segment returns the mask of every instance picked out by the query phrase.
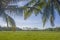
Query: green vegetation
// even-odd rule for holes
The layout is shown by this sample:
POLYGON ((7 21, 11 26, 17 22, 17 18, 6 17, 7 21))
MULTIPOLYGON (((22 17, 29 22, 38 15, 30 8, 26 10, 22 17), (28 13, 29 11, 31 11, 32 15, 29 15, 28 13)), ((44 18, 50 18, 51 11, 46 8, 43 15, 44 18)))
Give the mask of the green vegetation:
MULTIPOLYGON (((32 13, 34 12, 35 15, 37 16, 40 12, 42 16, 43 27, 48 20, 50 20, 51 25, 54 26, 54 20, 55 20, 55 9, 58 13, 60 15, 60 1, 59 0, 48 0, 46 1, 46 0, 32 0, 28 2, 27 4, 25 5, 22 8, 21 7, 18 7, 16 8, 16 6, 13 5, 13 6, 12 5, 9 5, 11 1, 11 3, 13 2, 13 3, 19 2, 19 0, 0 0, 0 17, 2 17, 5 21, 7 23, 7 27, 9 27, 9 24, 12 27, 13 31, 15 31, 15 27, 16 27, 15 20, 12 17, 11 15, 10 16, 8 12, 7 13, 4 11, 9 10, 10 11, 10 14, 12 14, 13 15, 14 13, 11 13, 11 12, 16 12, 16 15, 18 15, 19 13, 17 13, 17 11, 20 11, 20 9, 23 9, 24 12, 24 15, 23 15, 25 20, 31 16, 32 13), (42 12, 42 11, 44 11, 42 12)), ((21 0, 20 0, 21 1, 21 0)), ((21 12, 20 13, 21 13, 21 12)))
POLYGON ((25 8, 24 17, 25 20, 30 17, 33 12, 34 12, 34 13, 36 16, 40 13, 42 16, 43 27, 44 27, 47 21, 48 20, 49 20, 51 25, 54 26, 55 14, 55 9, 57 11, 60 16, 60 1, 58 0, 36 0, 38 1, 34 0, 31 0, 28 4, 23 7, 27 7, 25 8), (42 13, 42 11, 43 11, 43 12, 42 13))
POLYGON ((60 40, 60 32, 53 32, 49 31, 51 32, 47 31, 20 31, 14 32, 10 31, 12 32, 1 31, 0 34, 0 40, 60 40))

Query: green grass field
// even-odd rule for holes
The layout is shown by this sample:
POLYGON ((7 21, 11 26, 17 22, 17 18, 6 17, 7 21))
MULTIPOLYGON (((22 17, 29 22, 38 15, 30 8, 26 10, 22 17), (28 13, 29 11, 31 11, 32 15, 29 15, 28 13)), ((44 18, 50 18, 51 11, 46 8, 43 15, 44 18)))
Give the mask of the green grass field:
POLYGON ((24 31, 12 32, 2 32, 4 31, 0 32, 0 40, 60 40, 60 32, 49 32, 45 31, 47 32, 37 31, 24 31))

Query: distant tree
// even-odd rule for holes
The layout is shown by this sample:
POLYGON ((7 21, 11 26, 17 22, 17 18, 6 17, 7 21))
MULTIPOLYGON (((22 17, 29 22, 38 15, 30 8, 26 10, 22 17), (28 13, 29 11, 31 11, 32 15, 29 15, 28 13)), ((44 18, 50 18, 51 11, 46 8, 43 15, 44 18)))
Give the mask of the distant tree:
POLYGON ((36 27, 34 27, 33 30, 38 30, 38 28, 36 27))

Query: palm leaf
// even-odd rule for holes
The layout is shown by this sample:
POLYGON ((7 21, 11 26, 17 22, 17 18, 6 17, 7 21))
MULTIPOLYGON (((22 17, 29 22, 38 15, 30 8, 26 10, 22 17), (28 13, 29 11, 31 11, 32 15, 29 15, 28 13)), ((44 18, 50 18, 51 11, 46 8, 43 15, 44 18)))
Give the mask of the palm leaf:
POLYGON ((55 8, 58 12, 59 16, 60 14, 60 5, 58 1, 59 0, 55 0, 54 2, 55 8))
POLYGON ((9 27, 9 24, 12 28, 14 32, 16 26, 15 22, 12 17, 11 17, 3 11, 1 17, 3 17, 4 21, 7 22, 7 27, 9 27))
POLYGON ((42 8, 45 6, 45 2, 43 2, 41 3, 33 5, 37 8, 33 9, 35 14, 36 15, 40 14, 38 13, 41 12, 42 8))
POLYGON ((11 25, 13 31, 17 30, 16 29, 16 25, 14 20, 9 16, 7 16, 8 23, 11 25))
POLYGON ((31 6, 35 4, 36 0, 32 0, 28 2, 25 6, 31 6))
POLYGON ((25 20, 30 17, 32 13, 32 9, 25 9, 24 12, 24 18, 25 20))
POLYGON ((52 15, 50 18, 50 22, 53 27, 54 25, 54 17, 52 15))

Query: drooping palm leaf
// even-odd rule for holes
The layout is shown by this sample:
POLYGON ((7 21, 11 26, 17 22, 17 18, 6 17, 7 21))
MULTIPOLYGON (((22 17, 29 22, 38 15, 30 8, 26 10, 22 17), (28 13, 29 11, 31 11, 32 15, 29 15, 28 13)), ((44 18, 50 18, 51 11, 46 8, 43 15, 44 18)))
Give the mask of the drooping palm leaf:
POLYGON ((15 22, 12 17, 11 17, 5 13, 3 15, 4 20, 7 22, 7 27, 9 27, 9 24, 11 26, 14 31, 16 27, 16 26, 15 22))
POLYGON ((13 31, 14 30, 15 31, 16 30, 16 26, 15 21, 11 18, 13 17, 7 16, 7 20, 10 25, 11 25, 13 31))
POLYGON ((24 12, 24 17, 25 21, 28 17, 30 17, 32 13, 32 9, 26 9, 24 12))
POLYGON ((35 15, 38 15, 40 11, 41 14, 42 12, 41 11, 44 6, 45 6, 45 2, 43 2, 41 3, 33 5, 37 8, 33 9, 33 10, 35 13, 35 15))

